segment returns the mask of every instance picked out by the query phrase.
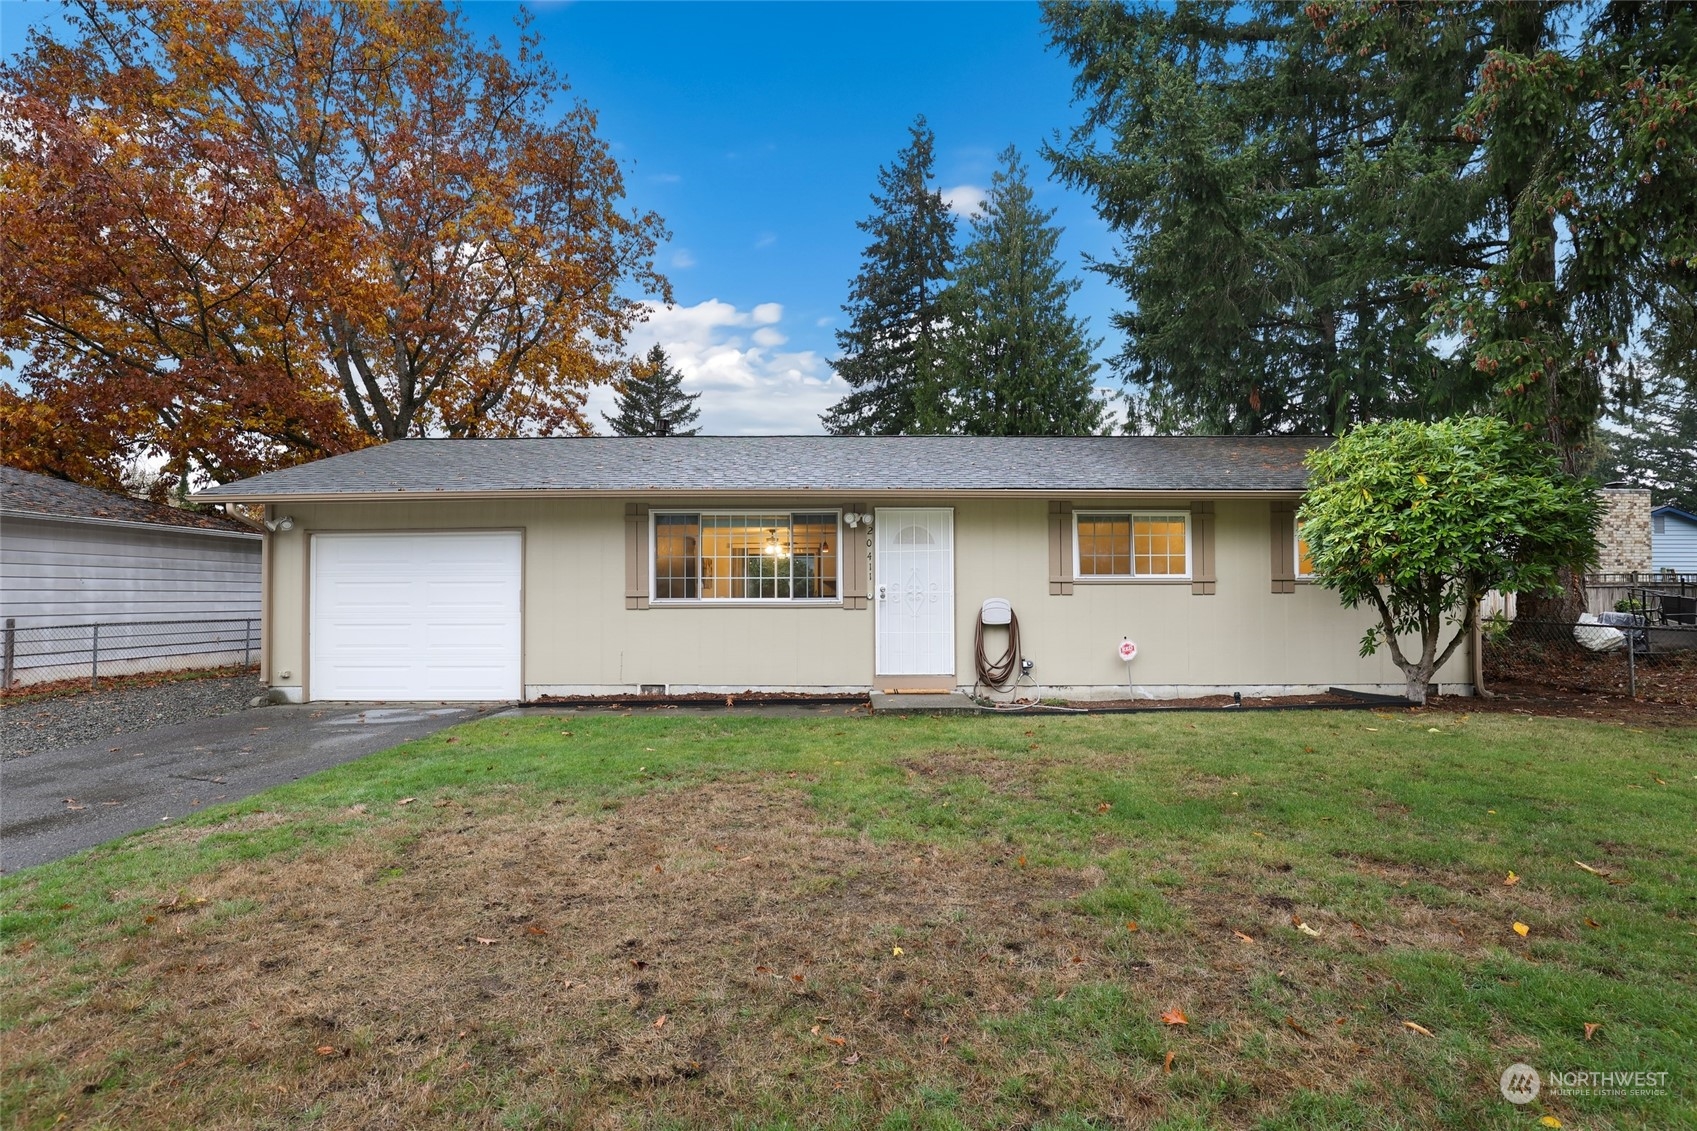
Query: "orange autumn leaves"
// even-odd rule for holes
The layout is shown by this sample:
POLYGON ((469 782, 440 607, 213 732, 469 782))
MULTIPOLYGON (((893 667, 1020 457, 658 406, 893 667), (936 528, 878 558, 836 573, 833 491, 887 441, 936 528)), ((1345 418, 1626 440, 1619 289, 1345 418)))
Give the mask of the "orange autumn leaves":
POLYGON ((437 5, 349 4, 292 8, 154 0, 132 6, 72 8, 64 46, 39 38, 0 70, 0 91, 13 126, 0 141, 0 347, 22 355, 29 392, 0 398, 0 418, 13 460, 97 482, 114 477, 124 454, 146 447, 165 456, 168 478, 198 469, 220 480, 424 431, 468 436, 581 431, 584 389, 613 378, 626 332, 642 315, 640 295, 670 298, 651 256, 665 228, 654 214, 622 211, 623 180, 589 109, 575 104, 535 50, 495 52, 474 44, 454 13, 437 5))

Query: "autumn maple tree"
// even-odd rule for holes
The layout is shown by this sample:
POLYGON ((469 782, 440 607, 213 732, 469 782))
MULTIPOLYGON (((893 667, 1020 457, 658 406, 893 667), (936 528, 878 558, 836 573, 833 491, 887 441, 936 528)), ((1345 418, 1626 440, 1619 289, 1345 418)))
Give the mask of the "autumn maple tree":
POLYGON ((0 69, 0 98, 9 126, 0 135, 0 345, 20 363, 18 389, 0 389, 0 421, 9 460, 86 479, 114 478, 123 459, 147 451, 165 459, 165 482, 196 476, 221 481, 379 441, 423 434, 473 436, 586 432, 585 390, 622 372, 624 339, 651 297, 670 300, 652 253, 666 233, 658 216, 622 208, 623 179, 588 107, 572 100, 522 20, 515 50, 476 46, 452 9, 436 4, 290 2, 246 6, 154 0, 132 4, 74 3, 65 36, 34 32, 26 50, 0 69))

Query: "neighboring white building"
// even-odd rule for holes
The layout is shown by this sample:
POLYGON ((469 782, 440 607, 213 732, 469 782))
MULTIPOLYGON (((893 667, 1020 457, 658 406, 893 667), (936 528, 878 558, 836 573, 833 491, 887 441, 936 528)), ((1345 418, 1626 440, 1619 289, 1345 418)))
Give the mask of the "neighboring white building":
POLYGON ((1654 570, 1697 574, 1697 516, 1671 505, 1664 505, 1651 510, 1652 561, 1654 570))
MULTIPOLYGON (((22 682, 59 676, 31 670, 47 665, 45 653, 57 649, 67 664, 87 633, 50 630, 49 626, 102 626, 104 647, 115 660, 124 654, 125 642, 147 637, 146 649, 132 642, 128 650, 137 659, 142 651, 168 650, 173 638, 162 623, 252 622, 255 654, 261 598, 262 535, 248 524, 220 515, 178 509, 0 466, 0 619, 13 624, 15 671, 22 682), (142 622, 150 622, 149 629, 129 628, 142 622)), ((242 653, 246 644, 236 626, 230 653, 242 653)), ((156 665, 133 663, 129 670, 184 666, 166 661, 156 665)), ((209 635, 205 630, 178 634, 185 640, 209 635)))

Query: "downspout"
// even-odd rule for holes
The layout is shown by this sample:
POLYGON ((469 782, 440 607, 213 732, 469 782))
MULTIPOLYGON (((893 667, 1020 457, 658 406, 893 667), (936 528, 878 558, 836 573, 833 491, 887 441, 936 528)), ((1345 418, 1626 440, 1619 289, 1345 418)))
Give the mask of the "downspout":
MULTIPOLYGON (((261 580, 259 663, 259 682, 266 688, 270 688, 270 655, 272 635, 270 627, 271 617, 271 582, 273 533, 267 528, 262 541, 261 580)), ((271 521, 273 508, 267 504, 262 512, 264 520, 271 521)))

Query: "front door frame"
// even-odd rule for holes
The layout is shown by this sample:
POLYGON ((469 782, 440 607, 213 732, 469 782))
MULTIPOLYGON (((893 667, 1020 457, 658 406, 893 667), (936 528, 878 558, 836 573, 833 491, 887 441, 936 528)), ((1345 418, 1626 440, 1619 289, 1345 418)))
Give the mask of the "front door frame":
POLYGON ((952 689, 957 686, 956 669, 958 662, 955 634, 955 600, 957 575, 955 526, 956 512, 952 506, 923 506, 879 507, 874 512, 874 546, 872 575, 868 589, 874 605, 874 657, 875 679, 880 687, 923 689, 952 689), (947 515, 946 538, 948 592, 946 606, 948 626, 947 672, 891 673, 884 669, 881 639, 885 621, 885 587, 888 583, 882 576, 885 538, 894 537, 903 515, 917 512, 947 515))

